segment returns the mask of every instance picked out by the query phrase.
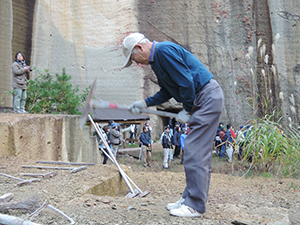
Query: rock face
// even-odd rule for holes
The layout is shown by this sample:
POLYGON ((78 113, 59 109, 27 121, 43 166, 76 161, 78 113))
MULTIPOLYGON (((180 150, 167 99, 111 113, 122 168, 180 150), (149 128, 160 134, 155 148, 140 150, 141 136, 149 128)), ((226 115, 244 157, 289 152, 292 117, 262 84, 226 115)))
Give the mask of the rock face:
POLYGON ((82 130, 79 129, 80 120, 80 116, 50 115, 43 115, 25 114, 21 115, 9 114, 1 114, 0 123, 0 157, 6 157, 15 156, 20 157, 25 160, 28 159, 56 161, 86 162, 93 163, 100 163, 101 159, 96 141, 96 137, 90 136, 90 132, 89 127, 86 127, 82 130))
MULTIPOLYGON (((278 113, 281 109, 285 123, 298 124, 299 99, 299 77, 300 73, 299 50, 299 40, 300 2, 296 0, 279 1, 263 0, 234 0, 198 1, 124 0, 102 1, 91 0, 65 1, 60 0, 44 1, 31 1, 27 4, 19 0, 2 0, 0 45, 2 51, 0 92, 9 91, 11 84, 11 65, 15 51, 22 50, 31 66, 42 70, 48 69, 53 73, 60 73, 64 67, 68 75, 72 75, 72 82, 82 90, 93 82, 95 76, 99 80, 95 98, 126 105, 155 93, 159 89, 154 75, 149 66, 134 65, 126 69, 121 69, 124 62, 121 46, 123 38, 130 33, 136 31, 144 33, 150 40, 176 42, 190 51, 205 64, 222 86, 225 97, 225 104, 221 120, 238 126, 250 119, 272 113, 275 106, 278 113)), ((180 111, 180 105, 171 103, 159 107, 168 110, 180 111)), ((7 99, 0 99, 3 105, 10 106, 12 101, 10 95, 7 99)), ((37 77, 37 72, 32 72, 31 78, 37 77)), ((160 129, 162 125, 152 124, 160 129)))

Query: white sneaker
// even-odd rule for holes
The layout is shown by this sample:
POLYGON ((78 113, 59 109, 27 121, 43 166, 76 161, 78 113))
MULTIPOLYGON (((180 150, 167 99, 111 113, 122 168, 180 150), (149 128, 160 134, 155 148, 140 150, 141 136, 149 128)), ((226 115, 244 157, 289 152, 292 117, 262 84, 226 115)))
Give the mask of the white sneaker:
POLYGON ((180 207, 185 200, 185 199, 181 197, 179 201, 178 199, 178 201, 174 203, 170 203, 167 205, 167 209, 170 210, 180 208, 180 207))
POLYGON ((203 217, 204 215, 204 213, 201 213, 195 210, 190 207, 183 204, 179 207, 181 208, 178 208, 170 210, 170 215, 181 217, 203 217))

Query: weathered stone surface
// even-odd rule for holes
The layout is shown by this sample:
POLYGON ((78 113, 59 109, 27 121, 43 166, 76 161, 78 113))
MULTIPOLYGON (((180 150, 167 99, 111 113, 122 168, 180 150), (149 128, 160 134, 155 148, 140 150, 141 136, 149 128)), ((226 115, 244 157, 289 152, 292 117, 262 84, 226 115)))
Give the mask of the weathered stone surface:
POLYGON ((79 130, 80 116, 48 115, 39 115, 25 114, 18 117, 14 116, 14 114, 1 114, 0 123, 0 156, 17 156, 23 159, 50 160, 58 161, 56 160, 79 162, 100 163, 101 158, 96 141, 96 137, 90 136, 90 131, 88 127, 84 127, 84 130, 79 130))
MULTIPOLYGON (((191 1, 139 1, 129 0, 99 1, 93 0, 65 1, 57 0, 47 1, 35 1, 34 22, 32 33, 32 42, 31 59, 32 65, 42 70, 47 68, 53 73, 61 73, 63 66, 68 74, 73 76, 72 82, 82 89, 91 84, 95 77, 99 79, 96 95, 97 99, 107 100, 126 105, 132 102, 154 94, 159 88, 150 67, 134 65, 127 69, 120 69, 124 62, 124 57, 121 50, 121 43, 124 37, 131 32, 136 31, 144 33, 150 40, 163 41, 170 40, 180 44, 192 52, 205 64, 222 86, 225 96, 225 105, 221 120, 227 123, 238 125, 253 118, 253 114, 262 115, 269 112, 262 104, 263 98, 272 97, 271 108, 277 106, 278 111, 282 109, 285 122, 294 125, 298 122, 299 100, 299 75, 300 71, 299 54, 299 30, 300 2, 296 0, 279 1, 257 0, 239 1, 241 0, 191 1), (260 52, 263 45, 267 46, 265 51, 261 56, 260 52), (279 92, 283 92, 284 100, 278 99, 279 92), (252 55, 247 55, 250 47, 254 47, 252 55), (269 57, 267 64, 263 63, 266 53, 269 57), (275 56, 272 52, 272 43, 275 47, 275 56), (276 68, 275 72, 271 70, 272 65, 276 68), (277 33, 281 37, 276 41, 277 33), (258 109, 257 113, 250 106, 258 109), (263 76, 263 68, 267 76, 263 76), (294 101, 288 100, 294 97, 294 101), (259 38, 261 41, 258 47, 259 38)), ((12 27, 13 22, 12 1, 3 1, 1 17, 1 30, 5 30, 0 34, 2 54, 0 75, 1 79, 0 92, 8 90, 11 84, 10 64, 12 35, 18 27, 12 27)), ((162 105, 163 109, 178 111, 178 106, 162 105)), ((161 130, 154 130, 154 137, 158 137, 161 130)), ((27 10, 21 3, 18 10, 27 10)), ((11 99, 4 104, 11 106, 11 99)), ((151 125, 160 129, 162 125, 151 125)), ((38 74, 32 73, 33 78, 38 74)))

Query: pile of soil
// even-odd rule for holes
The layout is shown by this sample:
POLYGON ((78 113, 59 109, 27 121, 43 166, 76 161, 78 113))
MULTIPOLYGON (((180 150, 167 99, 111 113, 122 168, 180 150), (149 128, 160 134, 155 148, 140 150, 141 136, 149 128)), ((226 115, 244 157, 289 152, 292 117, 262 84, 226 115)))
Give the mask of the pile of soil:
MULTIPOLYGON (((18 181, 0 176, 0 194, 13 193, 14 197, 11 201, 21 201, 33 196, 39 199, 39 206, 44 202, 48 203, 62 211, 78 224, 201 224, 300 224, 300 184, 300 180, 256 177, 244 178, 232 175, 233 166, 225 161, 221 161, 214 156, 213 169, 207 207, 207 212, 203 218, 181 218, 170 216, 166 209, 166 205, 179 199, 185 187, 185 180, 184 167, 180 163, 180 159, 176 159, 170 166, 170 170, 162 170, 162 150, 159 144, 153 146, 153 160, 151 168, 144 168, 138 160, 126 154, 118 156, 118 161, 131 169, 131 178, 139 187, 143 191, 150 191, 149 195, 143 198, 126 198, 124 193, 114 196, 98 196, 84 193, 86 185, 94 181, 99 181, 102 169, 113 173, 117 173, 116 167, 110 162, 106 165, 89 166, 87 170, 72 174, 68 171, 59 171, 56 177, 40 182, 22 186, 17 186, 18 181), (216 173, 222 171, 227 174, 216 173)), ((47 173, 34 169, 23 169, 21 165, 34 165, 35 161, 25 161, 20 158, 0 158, 0 166, 6 169, 0 169, 0 172, 18 177, 23 172, 47 173)), ((44 224, 70 224, 65 218, 51 210, 46 208, 39 215, 34 218, 33 222, 44 224)), ((7 210, 2 213, 24 218, 31 213, 19 210, 7 210)))

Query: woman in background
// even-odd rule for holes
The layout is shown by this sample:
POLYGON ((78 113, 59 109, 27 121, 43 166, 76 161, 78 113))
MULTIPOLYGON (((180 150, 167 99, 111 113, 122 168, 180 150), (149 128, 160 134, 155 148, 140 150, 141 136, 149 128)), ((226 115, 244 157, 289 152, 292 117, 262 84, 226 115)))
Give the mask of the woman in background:
POLYGON ((14 101, 13 108, 15 113, 27 113, 25 110, 26 97, 27 97, 26 93, 27 87, 28 82, 27 84, 26 72, 28 72, 32 71, 31 67, 26 65, 25 61, 25 57, 23 53, 21 52, 17 52, 15 56, 15 60, 12 64, 12 68, 13 76, 12 86, 14 89, 14 101))

